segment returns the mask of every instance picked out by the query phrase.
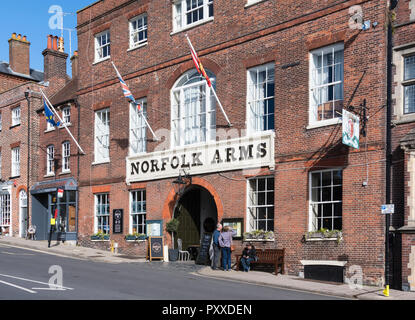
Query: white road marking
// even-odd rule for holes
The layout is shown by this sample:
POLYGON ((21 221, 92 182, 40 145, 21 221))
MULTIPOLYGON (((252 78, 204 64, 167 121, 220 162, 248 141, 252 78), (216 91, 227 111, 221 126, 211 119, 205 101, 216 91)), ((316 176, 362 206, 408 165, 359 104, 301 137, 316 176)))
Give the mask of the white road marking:
POLYGON ((53 291, 65 291, 67 290, 62 287, 58 287, 54 288, 52 287, 48 287, 50 288, 32 288, 32 290, 38 290, 53 291))
MULTIPOLYGON (((22 278, 20 277, 11 276, 11 275, 0 274, 0 276, 5 277, 6 277, 19 280, 31 282, 45 285, 49 286, 49 283, 42 282, 34 280, 22 278)), ((65 287, 62 286, 61 288, 67 290, 74 290, 73 288, 65 287)))
POLYGON ((34 291, 33 291, 22 287, 14 284, 3 281, 0 280, 0 283, 2 283, 9 286, 14 287, 21 290, 22 290, 33 294, 38 292, 34 291))

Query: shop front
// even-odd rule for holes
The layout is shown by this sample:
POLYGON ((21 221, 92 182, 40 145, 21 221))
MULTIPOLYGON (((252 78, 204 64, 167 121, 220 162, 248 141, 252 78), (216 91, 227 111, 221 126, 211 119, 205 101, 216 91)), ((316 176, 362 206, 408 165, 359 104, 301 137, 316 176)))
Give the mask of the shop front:
POLYGON ((71 177, 70 179, 64 179, 51 182, 42 182, 38 183, 31 189, 32 203, 32 225, 36 226, 36 240, 48 240, 51 225, 51 219, 56 217, 56 228, 51 240, 76 242, 77 238, 78 189, 77 181, 71 177))

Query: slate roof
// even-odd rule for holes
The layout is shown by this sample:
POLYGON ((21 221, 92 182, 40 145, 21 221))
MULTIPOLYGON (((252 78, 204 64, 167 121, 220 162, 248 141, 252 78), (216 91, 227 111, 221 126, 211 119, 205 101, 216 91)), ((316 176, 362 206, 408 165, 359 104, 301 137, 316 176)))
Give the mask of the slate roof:
POLYGON ((27 75, 15 72, 10 68, 9 63, 2 61, 0 61, 0 73, 6 74, 19 77, 24 78, 38 82, 39 82, 43 81, 44 77, 44 73, 40 71, 32 69, 30 69, 30 75, 27 75))

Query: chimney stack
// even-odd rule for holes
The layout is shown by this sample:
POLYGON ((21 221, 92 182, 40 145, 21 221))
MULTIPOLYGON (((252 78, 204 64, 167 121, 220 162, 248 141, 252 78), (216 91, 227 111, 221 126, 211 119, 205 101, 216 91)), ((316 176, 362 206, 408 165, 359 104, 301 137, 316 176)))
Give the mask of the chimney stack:
POLYGON ((49 81, 53 78, 62 79, 67 79, 67 73, 66 75, 67 66, 67 62, 68 54, 64 52, 63 41, 62 37, 59 41, 59 48, 58 45, 58 36, 48 35, 47 42, 47 47, 42 53, 44 57, 44 80, 45 82, 49 81))
POLYGON ((78 59, 78 51, 74 51, 74 55, 71 57, 72 69, 72 78, 74 79, 78 77, 79 60, 78 59))
POLYGON ((9 66, 14 72, 26 75, 30 75, 30 42, 27 41, 27 37, 20 34, 16 35, 14 32, 9 40, 9 66))

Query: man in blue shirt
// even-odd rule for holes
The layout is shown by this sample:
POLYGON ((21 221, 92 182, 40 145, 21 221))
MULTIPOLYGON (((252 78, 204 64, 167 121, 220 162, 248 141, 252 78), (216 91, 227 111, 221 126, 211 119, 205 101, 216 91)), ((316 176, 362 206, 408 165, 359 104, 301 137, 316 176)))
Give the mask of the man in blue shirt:
POLYGON ((212 239, 213 251, 213 255, 212 264, 211 266, 212 270, 216 270, 218 268, 220 261, 220 249, 219 240, 218 240, 221 233, 222 227, 223 226, 219 223, 217 224, 217 228, 213 233, 212 239))

